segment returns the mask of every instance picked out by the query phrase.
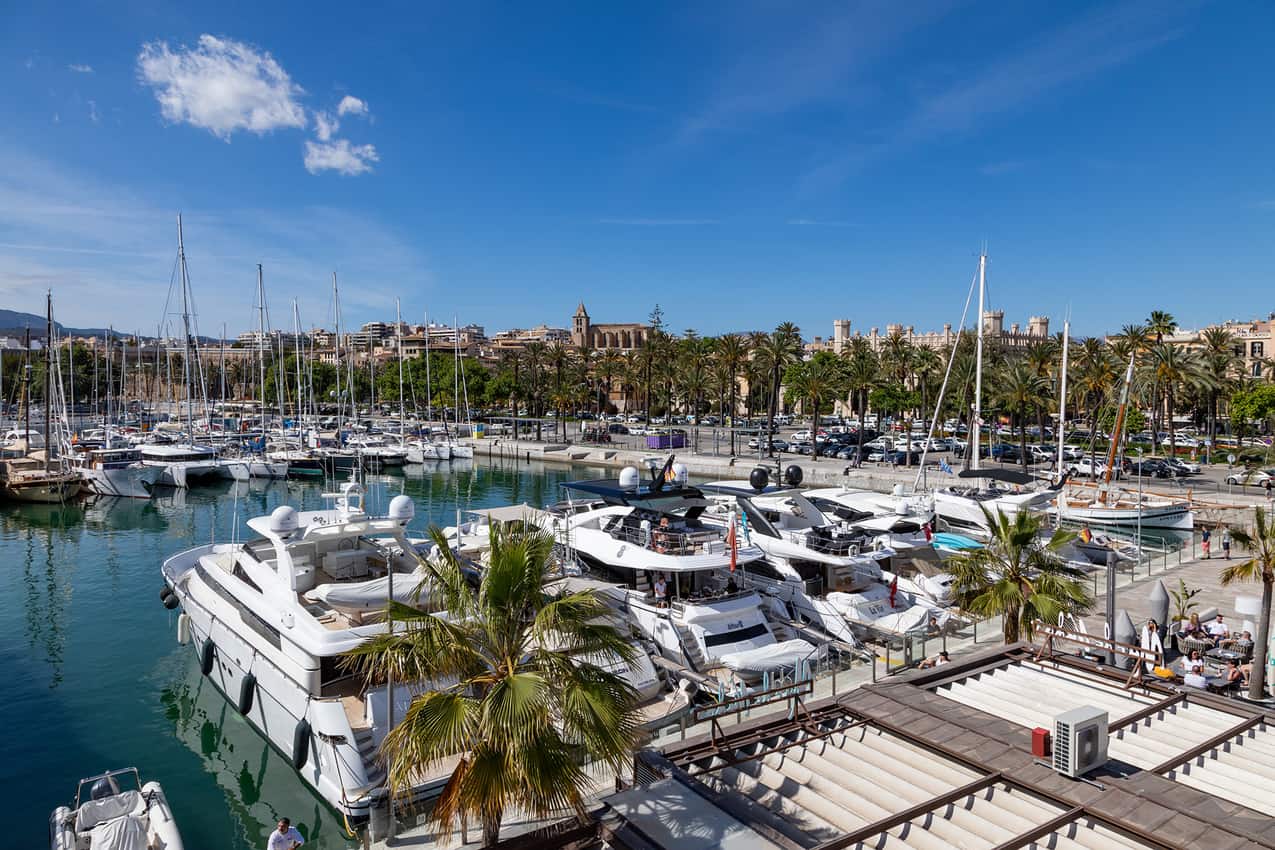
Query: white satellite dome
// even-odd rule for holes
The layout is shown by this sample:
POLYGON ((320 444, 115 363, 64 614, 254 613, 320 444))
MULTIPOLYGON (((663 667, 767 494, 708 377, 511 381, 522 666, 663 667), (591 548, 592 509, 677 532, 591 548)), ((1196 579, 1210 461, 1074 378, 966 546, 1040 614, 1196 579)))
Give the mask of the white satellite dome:
POLYGON ((270 515, 269 526, 270 531, 281 536, 290 535, 298 529, 298 520, 296 510, 290 506, 284 505, 276 508, 270 515))
POLYGON ((621 471, 619 475, 619 483, 621 488, 626 489, 635 489, 639 486, 641 478, 639 470, 633 466, 626 466, 621 471))
POLYGON ((675 483, 682 484, 686 484, 689 479, 689 473, 685 464, 678 462, 673 464, 672 469, 673 479, 675 483))
POLYGON ((391 519, 402 522, 410 521, 414 517, 415 511, 414 501, 408 496, 404 494, 401 494, 392 498, 389 504, 388 515, 391 519))

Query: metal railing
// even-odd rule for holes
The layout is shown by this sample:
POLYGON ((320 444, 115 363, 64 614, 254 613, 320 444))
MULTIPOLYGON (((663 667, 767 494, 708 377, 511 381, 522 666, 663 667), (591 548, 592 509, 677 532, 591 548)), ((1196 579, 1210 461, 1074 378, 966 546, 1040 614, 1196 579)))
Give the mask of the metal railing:
POLYGON ((608 533, 615 539, 630 543, 655 552, 672 555, 723 554, 726 550, 726 543, 723 534, 714 530, 690 531, 680 531, 653 526, 648 528, 628 526, 609 529, 608 533))

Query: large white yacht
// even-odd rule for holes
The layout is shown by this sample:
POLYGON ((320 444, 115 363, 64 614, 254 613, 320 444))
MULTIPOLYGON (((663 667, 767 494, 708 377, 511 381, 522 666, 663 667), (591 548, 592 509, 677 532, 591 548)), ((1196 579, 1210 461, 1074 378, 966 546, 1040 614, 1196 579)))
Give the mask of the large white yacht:
POLYGON ((249 479, 248 463, 242 461, 221 459, 215 447, 185 443, 172 444, 160 443, 142 444, 140 452, 142 463, 158 470, 153 483, 162 486, 185 488, 200 483, 219 480, 245 481, 249 479))
MULTIPOLYGON (((334 503, 331 509, 299 512, 284 505, 247 523, 258 537, 250 542, 209 544, 167 558, 162 569, 166 586, 165 605, 184 609, 178 624, 178 640, 192 644, 204 674, 270 743, 289 757, 300 776, 337 810, 352 818, 365 818, 384 793, 384 769, 376 759, 377 748, 389 729, 389 699, 386 687, 367 689, 363 680, 342 668, 340 656, 387 628, 380 615, 393 583, 393 598, 406 600, 423 582, 415 544, 406 537, 406 528, 415 513, 410 497, 399 495, 390 502, 388 516, 374 517, 364 512, 362 486, 349 481, 338 494, 326 494, 334 503)), ((395 686, 393 716, 401 717, 420 686, 395 686)), ((441 771, 416 789, 422 795, 447 775, 441 771)))
POLYGON ((566 549, 595 576, 609 583, 601 594, 618 607, 642 636, 653 642, 664 657, 682 663, 695 672, 752 681, 793 668, 803 659, 813 656, 817 648, 807 640, 786 635, 787 627, 768 620, 761 596, 742 581, 750 565, 761 561, 764 553, 758 546, 732 542, 726 528, 702 520, 710 503, 700 491, 686 485, 684 474, 667 483, 665 473, 657 473, 649 483, 643 483, 636 467, 626 467, 618 479, 583 480, 565 484, 573 498, 554 507, 546 522, 566 549), (667 585, 664 600, 653 592, 661 580, 667 585))
POLYGON ((958 477, 976 479, 981 483, 968 486, 957 485, 936 489, 934 493, 935 512, 947 527, 960 532, 985 537, 991 532, 988 522, 988 513, 994 520, 999 513, 1012 520, 1021 511, 1041 510, 1057 497, 1060 484, 1028 491, 1022 488, 1037 482, 1026 473, 1004 469, 969 469, 961 472, 958 477), (1004 488, 1001 484, 1010 484, 1014 489, 1004 488))
POLYGON ((91 493, 101 496, 150 499, 152 488, 162 473, 160 468, 146 465, 141 459, 141 453, 137 448, 126 445, 122 447, 91 448, 75 454, 72 458, 72 465, 81 475, 84 488, 91 493))

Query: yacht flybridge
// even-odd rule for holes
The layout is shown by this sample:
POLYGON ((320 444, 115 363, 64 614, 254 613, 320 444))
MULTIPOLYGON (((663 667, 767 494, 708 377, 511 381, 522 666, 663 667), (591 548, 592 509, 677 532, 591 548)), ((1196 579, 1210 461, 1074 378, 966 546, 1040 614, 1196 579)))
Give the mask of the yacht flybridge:
POLYGON ((818 651, 809 641, 788 635, 788 626, 767 619, 760 595, 743 581, 751 565, 762 562, 762 549, 742 542, 730 529, 705 521, 704 512, 711 504, 701 491, 687 485, 683 468, 675 475, 671 461, 646 484, 635 467, 624 468, 619 478, 578 481, 565 484, 573 497, 555 506, 544 521, 563 545, 596 577, 608 582, 600 594, 626 615, 631 625, 666 658, 681 663, 698 674, 752 681, 790 669, 818 651))
MULTIPOLYGON (((384 794, 384 769, 376 760, 376 750, 391 726, 390 717, 400 717, 422 684, 395 686, 392 707, 386 687, 370 688, 340 665, 339 656, 387 629, 381 615, 387 598, 407 599, 424 581, 415 544, 405 536, 415 508, 409 496, 392 498, 387 516, 371 516, 363 510, 363 488, 351 481, 338 493, 325 495, 334 502, 331 509, 299 512, 284 505, 247 523, 259 537, 247 543, 217 543, 189 549, 164 561, 165 605, 184 609, 178 624, 179 640, 193 645, 204 674, 270 743, 290 758, 301 777, 335 808, 351 818, 368 817, 371 805, 384 794)), ((425 793, 434 782, 428 777, 417 792, 425 793)))

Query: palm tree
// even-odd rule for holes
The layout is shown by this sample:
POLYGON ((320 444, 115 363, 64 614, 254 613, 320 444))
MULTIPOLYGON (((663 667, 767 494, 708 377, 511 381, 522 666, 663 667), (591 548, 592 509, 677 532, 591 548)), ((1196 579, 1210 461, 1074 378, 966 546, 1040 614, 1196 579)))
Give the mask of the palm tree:
POLYGON ((809 402, 812 421, 812 433, 813 457, 816 461, 819 457, 819 443, 814 434, 818 427, 820 406, 825 402, 840 396, 843 392, 844 382, 838 359, 830 353, 820 351, 809 361, 793 364, 787 372, 785 383, 788 388, 797 398, 809 402))
POLYGON ((1075 533, 1057 529, 1046 543, 1040 537, 1046 517, 1021 510, 1011 519, 999 511, 993 516, 984 506, 983 511, 992 534, 986 547, 950 559, 947 568, 952 575, 958 605, 965 611, 983 617, 1002 616, 1003 639, 1006 644, 1032 638, 1036 621, 1056 622, 1060 613, 1082 614, 1092 605, 1079 570, 1067 566, 1057 553, 1075 537, 1075 533))
POLYGON ((1268 643, 1270 637, 1272 590, 1275 585, 1275 517, 1268 515, 1265 509, 1259 506, 1255 508, 1255 534, 1249 534, 1245 529, 1231 529, 1235 541, 1254 555, 1247 561, 1227 566, 1221 573, 1221 583, 1226 586, 1236 582, 1262 582, 1261 608, 1251 668, 1249 698, 1255 700, 1265 699, 1265 678, 1268 643))
POLYGON ((698 430, 702 412, 704 394, 711 386, 710 368, 712 349, 712 340, 697 338, 686 338, 681 341, 681 349, 676 376, 678 390, 688 409, 695 417, 692 431, 693 439, 693 451, 698 451, 698 430))
POLYGON ((1218 413, 1218 401, 1221 390, 1232 380, 1238 359, 1235 349, 1236 343, 1235 337, 1225 327, 1211 327, 1201 332, 1202 354, 1205 363, 1212 376, 1212 385, 1209 389, 1208 411, 1209 419, 1209 446, 1213 446, 1216 441, 1216 428, 1218 413))
POLYGON ((547 345, 540 341, 534 341, 527 344, 523 353, 523 357, 528 377, 528 384, 529 414, 536 418, 536 438, 538 442, 542 440, 543 409, 542 396, 543 388, 541 382, 542 376, 541 372, 547 360, 547 345))
POLYGON ((1173 334, 1177 328, 1177 323, 1174 317, 1166 311, 1155 310, 1150 313, 1146 326, 1149 335, 1153 337, 1156 344, 1162 343, 1164 336, 1173 334))
POLYGON ((574 361, 575 353, 572 349, 560 342, 553 342, 548 347, 545 353, 547 364, 552 368, 554 375, 554 381, 551 394, 557 415, 556 429, 565 429, 565 423, 563 403, 569 403, 569 393, 564 392, 564 380, 567 371, 574 361))
POLYGON ((603 412, 605 412, 610 403, 610 399, 615 380, 622 375, 625 367, 623 355, 616 348, 608 348, 603 351, 597 361, 595 372, 599 380, 603 412))
POLYGON ((730 454, 734 456, 736 448, 734 424, 738 411, 738 377, 745 367, 749 357, 749 344, 747 338, 739 334, 726 334, 716 339, 715 350, 715 359, 728 384, 729 396, 729 414, 722 413, 724 420, 727 414, 730 418, 730 454))
POLYGON ((851 399, 859 419, 858 444, 858 457, 862 457, 868 398, 871 391, 879 383, 880 367, 876 354, 864 340, 864 345, 853 345, 842 352, 845 363, 843 370, 846 391, 851 395, 851 399))
POLYGON ((406 794, 421 775, 448 760, 459 758, 429 818, 450 834, 469 818, 481 822, 485 846, 497 843, 504 813, 515 808, 540 818, 572 810, 584 818, 583 795, 589 783, 582 763, 596 759, 619 771, 631 753, 638 730, 634 691, 621 676, 599 667, 597 659, 634 659, 637 650, 615 628, 600 621, 607 611, 591 590, 547 594, 553 536, 529 524, 511 523, 492 530, 490 557, 476 593, 466 583, 466 570, 437 527, 431 529, 437 560, 420 562, 431 578, 430 602, 448 611, 446 620, 411 605, 392 603, 386 611, 396 625, 395 633, 379 635, 352 652, 347 663, 377 686, 392 677, 394 681, 443 683, 414 697, 401 723, 389 732, 381 747, 391 789, 406 794))
MULTIPOLYGON (((1170 441, 1170 456, 1176 453, 1176 436, 1174 422, 1177 393, 1190 386, 1201 387, 1209 386, 1213 379, 1198 351, 1162 342, 1151 346, 1141 375, 1143 384, 1152 386, 1157 420, 1162 412, 1159 402, 1161 394, 1167 406, 1167 416, 1170 441)), ((1153 436, 1159 431, 1158 425, 1153 425, 1153 436)))
POLYGON ((802 342, 799 328, 791 322, 783 322, 769 335, 759 334, 754 337, 753 350, 768 378, 768 400, 767 412, 768 430, 766 435, 768 456, 773 456, 773 447, 769 438, 773 431, 782 379, 788 367, 799 360, 802 352, 802 342))
POLYGON ((1025 473, 1028 469, 1028 459, 1026 447, 1026 418, 1028 409, 1046 404, 1049 392, 1048 381, 1039 375, 1023 360, 1014 363, 1002 372, 997 382, 999 386, 995 394, 996 401, 1015 414, 1019 424, 1021 461, 1025 473))

